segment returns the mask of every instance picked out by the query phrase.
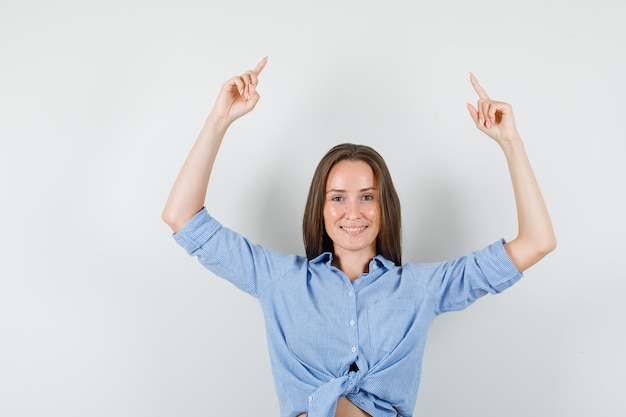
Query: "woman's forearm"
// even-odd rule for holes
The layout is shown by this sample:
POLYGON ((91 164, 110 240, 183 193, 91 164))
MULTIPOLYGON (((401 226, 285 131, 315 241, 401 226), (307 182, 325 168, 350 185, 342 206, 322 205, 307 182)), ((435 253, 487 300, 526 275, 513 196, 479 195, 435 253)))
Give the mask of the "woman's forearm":
POLYGON ((183 165, 177 177, 169 196, 162 214, 163 220, 176 232, 183 228, 192 217, 204 207, 209 179, 221 143, 228 127, 228 122, 209 115, 201 131, 183 165))
POLYGON ((228 80, 222 85, 214 106, 180 171, 172 189, 162 214, 163 220, 176 232, 182 229, 193 216, 204 207, 208 184, 212 169, 223 138, 230 124, 254 109, 260 98, 256 89, 259 75, 267 63, 267 56, 259 62, 255 68, 228 80))
POLYGON ((476 79, 474 75, 470 73, 470 81, 479 98, 476 106, 467 104, 470 115, 477 128, 495 140, 500 146, 505 154, 510 173, 515 197, 518 220, 518 234, 516 238, 505 245, 507 253, 519 271, 523 271, 536 263, 556 247, 556 240, 549 215, 538 184, 535 177, 523 144, 515 124, 511 104, 492 100, 476 79))
POLYGON ((516 238, 504 246, 518 270, 523 271, 536 263, 556 247, 556 239, 548 211, 521 139, 501 143, 507 162, 510 173, 516 204, 518 223, 518 234, 516 238))

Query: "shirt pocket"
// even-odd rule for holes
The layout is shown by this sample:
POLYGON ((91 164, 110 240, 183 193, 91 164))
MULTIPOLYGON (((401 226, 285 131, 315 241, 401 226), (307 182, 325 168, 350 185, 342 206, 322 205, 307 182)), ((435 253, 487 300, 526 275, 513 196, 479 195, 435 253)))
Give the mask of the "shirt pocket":
POLYGON ((367 326, 369 342, 371 348, 388 353, 393 351, 407 335, 413 324, 415 317, 415 306, 412 300, 406 299, 400 299, 396 300, 384 300, 366 307, 367 326))

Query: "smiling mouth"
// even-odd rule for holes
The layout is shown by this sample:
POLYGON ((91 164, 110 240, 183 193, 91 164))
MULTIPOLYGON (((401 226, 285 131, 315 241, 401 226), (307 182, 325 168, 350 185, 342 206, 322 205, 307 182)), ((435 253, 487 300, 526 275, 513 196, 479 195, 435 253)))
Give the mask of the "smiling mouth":
POLYGON ((349 234, 357 234, 361 232, 367 228, 367 226, 363 226, 361 227, 341 227, 342 231, 343 230, 349 234))

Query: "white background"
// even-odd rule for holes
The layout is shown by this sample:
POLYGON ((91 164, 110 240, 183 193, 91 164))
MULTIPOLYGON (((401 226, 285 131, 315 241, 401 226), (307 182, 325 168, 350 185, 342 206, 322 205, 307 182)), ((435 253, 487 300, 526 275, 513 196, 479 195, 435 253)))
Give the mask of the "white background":
POLYGON ((273 249, 303 254, 300 226, 306 192, 316 163, 331 146, 345 140, 374 146, 387 160, 403 203, 404 260, 412 262, 449 259, 483 247, 501 236, 511 240, 517 231, 514 204, 504 157, 495 143, 474 128, 464 104, 476 99, 467 77, 472 70, 493 98, 512 103, 518 124, 550 210, 559 242, 557 250, 527 272, 524 280, 501 296, 488 296, 464 312, 438 317, 428 339, 416 416, 625 416, 626 358, 624 283, 626 91, 626 5, 621 0, 497 1, 278 1, 19 1, 0 1, 0 219, 0 416, 153 416, 278 415, 260 308, 255 300, 207 272, 176 245, 160 215, 170 187, 223 82, 270 56, 259 87, 262 97, 257 109, 230 129, 215 166, 207 206, 222 223, 273 249))

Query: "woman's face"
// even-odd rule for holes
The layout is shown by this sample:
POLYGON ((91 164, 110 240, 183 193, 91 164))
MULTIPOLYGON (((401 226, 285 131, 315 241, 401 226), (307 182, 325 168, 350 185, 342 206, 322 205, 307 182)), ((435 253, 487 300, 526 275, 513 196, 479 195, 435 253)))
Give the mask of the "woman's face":
POLYGON ((376 241, 380 228, 380 212, 376 182, 373 171, 369 165, 362 161, 356 161, 344 160, 336 164, 331 170, 327 179, 325 200, 323 213, 326 232, 333 242, 335 255, 339 257, 343 254, 352 254, 361 253, 371 259, 376 255, 376 241))

